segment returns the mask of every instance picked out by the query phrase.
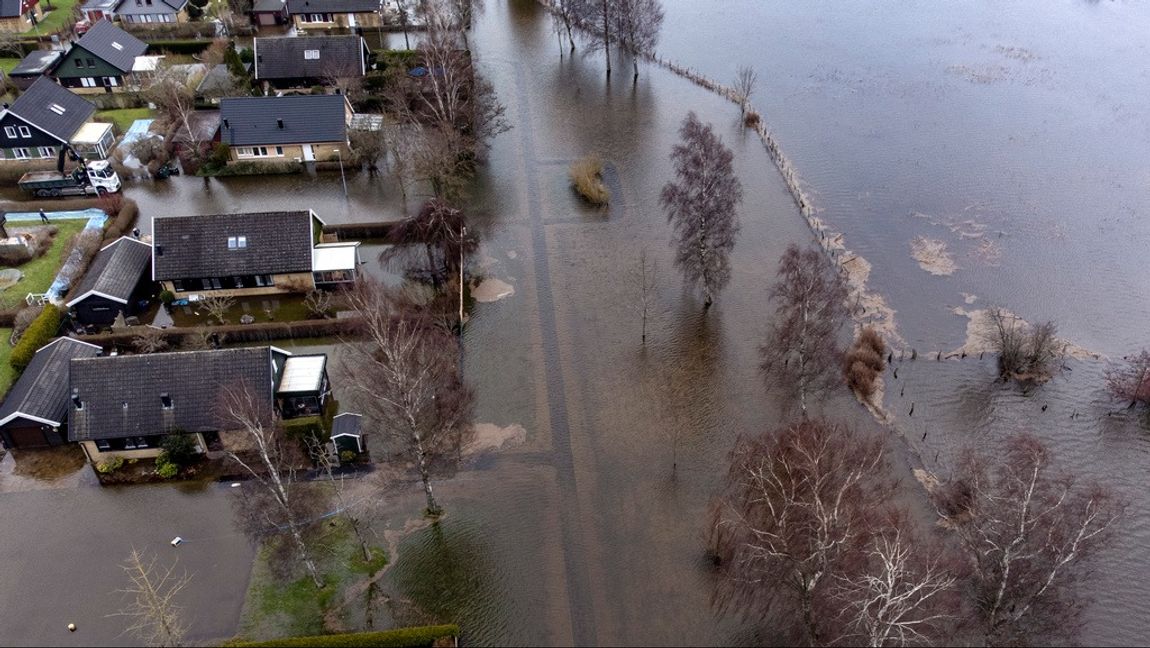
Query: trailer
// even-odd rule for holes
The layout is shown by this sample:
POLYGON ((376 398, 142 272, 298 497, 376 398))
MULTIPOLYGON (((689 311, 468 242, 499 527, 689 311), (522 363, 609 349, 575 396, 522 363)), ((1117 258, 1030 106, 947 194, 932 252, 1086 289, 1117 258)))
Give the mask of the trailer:
POLYGON ((20 188, 39 197, 55 197, 69 195, 99 195, 118 192, 122 188, 119 176, 107 161, 92 161, 67 173, 59 171, 34 171, 24 174, 17 183, 20 188))

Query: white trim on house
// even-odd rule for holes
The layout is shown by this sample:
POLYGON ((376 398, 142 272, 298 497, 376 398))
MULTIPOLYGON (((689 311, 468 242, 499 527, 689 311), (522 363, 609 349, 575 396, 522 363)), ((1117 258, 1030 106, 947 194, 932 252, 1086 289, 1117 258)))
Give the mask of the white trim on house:
POLYGON ((23 418, 54 427, 60 427, 61 423, 17 411, 1 420, 0 418, 0 426, 6 425, 13 420, 17 418, 23 418))

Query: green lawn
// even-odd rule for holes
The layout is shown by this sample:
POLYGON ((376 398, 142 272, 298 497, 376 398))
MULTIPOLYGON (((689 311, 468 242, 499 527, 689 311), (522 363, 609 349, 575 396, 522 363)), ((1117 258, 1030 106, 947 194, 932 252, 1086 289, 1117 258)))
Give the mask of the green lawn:
MULTIPOLYGON (((54 220, 50 223, 58 228, 58 232, 47 252, 41 256, 19 267, 24 276, 18 283, 0 293, 0 308, 10 308, 23 304, 27 293, 43 293, 50 287, 63 263, 65 248, 71 248, 67 244, 88 223, 87 219, 54 220)), ((9 233, 20 230, 19 223, 8 222, 9 233)), ((29 221, 28 226, 39 226, 37 222, 29 221)))
POLYGON ((98 111, 95 115, 96 121, 109 121, 115 124, 119 133, 121 134, 125 133, 134 121, 141 119, 149 119, 154 118, 152 111, 146 108, 136 108, 118 109, 98 111))
POLYGON ((5 394, 11 386, 15 379, 16 373, 13 367, 9 363, 9 358, 12 348, 8 343, 12 332, 12 328, 0 328, 0 395, 5 394))
POLYGON ((33 29, 27 31, 24 35, 36 35, 53 34, 72 22, 73 7, 81 0, 49 0, 40 4, 45 15, 33 29), (50 2, 51 10, 49 10, 48 2, 50 2))
POLYGON ((7 76, 12 70, 22 59, 18 58, 8 58, 0 58, 0 68, 7 76))

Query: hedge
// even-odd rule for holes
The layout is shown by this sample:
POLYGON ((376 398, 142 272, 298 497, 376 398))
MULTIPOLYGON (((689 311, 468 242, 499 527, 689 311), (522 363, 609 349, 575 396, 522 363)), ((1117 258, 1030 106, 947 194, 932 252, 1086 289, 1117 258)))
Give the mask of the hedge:
POLYGON ((207 40, 180 39, 178 40, 154 40, 148 41, 148 45, 149 53, 156 53, 160 52, 172 54, 198 54, 210 47, 213 41, 207 40))
POLYGON ((456 624, 415 627, 386 631, 339 634, 285 638, 259 642, 230 642, 227 646, 244 647, 312 647, 355 648, 361 647, 400 648, 431 647, 438 639, 458 637, 460 629, 456 624))
MULTIPOLYGON (((353 318, 338 319, 308 320, 293 322, 270 322, 245 325, 239 324, 207 327, 207 331, 218 334, 228 343, 251 342, 265 342, 280 339, 331 337, 354 332, 359 319, 353 318)), ((137 331, 130 329, 124 332, 95 334, 79 336, 76 338, 108 349, 117 347, 129 348, 138 335, 137 331)), ((187 337, 198 335, 197 328, 181 327, 164 328, 165 340, 172 346, 179 346, 187 337)))
POLYGON ((196 175, 221 177, 226 176, 273 175, 295 174, 302 172, 304 167, 301 163, 293 161, 236 161, 214 171, 208 169, 207 164, 198 171, 196 175))
POLYGON ((59 330, 62 320, 62 313, 54 306, 49 304, 44 306, 41 312, 24 333, 18 342, 12 350, 9 361, 12 367, 19 371, 23 371, 32 360, 36 351, 53 339, 59 330))

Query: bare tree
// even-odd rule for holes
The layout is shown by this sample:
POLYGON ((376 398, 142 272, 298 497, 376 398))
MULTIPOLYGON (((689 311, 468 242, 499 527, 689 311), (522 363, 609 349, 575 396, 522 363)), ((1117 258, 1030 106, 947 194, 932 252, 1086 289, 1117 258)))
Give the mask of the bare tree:
POLYGON ((1139 353, 1123 358, 1123 364, 1108 366, 1105 376, 1108 391, 1116 399, 1129 401, 1129 407, 1133 408, 1140 403, 1150 405, 1150 350, 1144 349, 1139 353))
POLYGON ((1013 645, 1035 639, 1070 638, 1076 629, 1075 620, 1082 601, 1078 596, 1083 563, 1105 544, 1124 512, 1124 504, 1108 489, 1096 484, 1077 485, 1069 475, 1053 472, 1051 454, 1039 440, 1026 434, 1011 438, 1004 449, 992 459, 968 451, 949 484, 934 491, 935 504, 944 525, 955 531, 972 564, 978 610, 988 642, 994 645, 1013 645))
POLYGON ((304 303, 310 314, 323 319, 331 317, 331 312, 335 305, 335 298, 332 292, 324 290, 315 289, 308 292, 305 296, 304 303))
POLYGON ((765 341, 760 347, 761 367, 768 382, 785 391, 797 399, 803 416, 807 416, 809 400, 820 396, 842 380, 840 370, 842 355, 838 340, 839 332, 848 315, 845 303, 847 292, 844 280, 827 257, 816 249, 801 250, 796 244, 791 244, 780 260, 776 280, 769 297, 776 304, 777 310, 769 326, 765 341))
POLYGON ((723 575, 715 595, 718 604, 759 620, 769 613, 778 624, 795 623, 798 636, 790 639, 814 645, 829 639, 828 623, 836 617, 830 596, 837 575, 850 575, 852 564, 872 537, 873 516, 880 516, 890 496, 891 485, 882 478, 886 470, 882 440, 821 421, 805 420, 777 431, 737 441, 722 494, 713 507, 710 538, 723 575))
POLYGON ((195 111, 195 97, 194 88, 184 70, 162 62, 154 72, 144 76, 140 90, 141 98, 156 105, 156 114, 166 130, 181 129, 188 134, 194 134, 190 118, 195 111))
POLYGON ((408 274, 420 279, 428 279, 437 290, 446 282, 459 276, 461 259, 478 249, 478 241, 474 236, 466 234, 466 220, 462 211, 439 199, 433 199, 424 204, 418 213, 395 224, 389 231, 389 242, 394 244, 381 253, 381 261, 388 262, 401 261, 407 269, 408 274), (413 262, 411 250, 421 248, 425 265, 413 262))
POLYGON ((366 167, 371 175, 374 175, 379 168, 380 161, 385 158, 388 148, 388 143, 385 129, 381 126, 380 128, 358 128, 349 130, 348 134, 351 148, 358 163, 366 167))
POLYGON ((333 493, 337 509, 353 531, 365 562, 370 562, 372 558, 371 547, 366 535, 368 530, 360 516, 356 511, 359 502, 350 500, 348 496, 346 483, 343 473, 336 475, 337 461, 327 450, 321 440, 313 438, 308 440, 308 451, 316 465, 324 476, 333 493))
POLYGON ((841 611, 838 619, 842 624, 841 637, 831 643, 848 645, 887 646, 934 645, 947 641, 958 617, 959 599, 957 571, 940 548, 925 548, 901 519, 895 520, 874 538, 865 552, 863 569, 850 576, 837 575, 832 598, 841 611))
POLYGON ((676 180, 663 187, 660 200, 676 233, 676 262, 688 283, 701 285, 704 295, 704 310, 709 309, 716 295, 729 282, 731 274, 729 256, 740 228, 736 210, 742 199, 742 187, 732 167, 733 154, 714 133, 710 125, 703 125, 691 111, 679 129, 681 143, 674 146, 670 157, 675 166, 676 180))
POLYGON ((552 0, 549 6, 553 21, 553 28, 560 41, 560 50, 562 56, 562 39, 564 32, 570 45, 570 52, 574 52, 576 47, 573 35, 573 28, 577 27, 582 19, 582 11, 587 0, 552 0))
POLYGON ((655 284, 657 276, 657 261, 652 259, 649 263, 646 247, 640 250, 638 271, 635 277, 639 294, 639 308, 641 316, 642 326, 641 340, 645 346, 649 313, 655 298, 655 284))
POLYGON ((745 114, 751 97, 754 91, 757 81, 757 73, 752 66, 739 66, 737 70, 733 89, 740 107, 741 115, 745 114))
POLYGON ((23 58, 25 54, 20 33, 12 31, 0 31, 0 54, 5 54, 15 58, 23 58))
POLYGON ((591 52, 601 49, 605 52, 606 68, 606 75, 609 80, 612 70, 611 66, 610 47, 614 27, 613 8, 617 0, 583 0, 579 12, 581 17, 579 22, 584 32, 590 39, 586 49, 591 52))
POLYGON ((637 80, 639 74, 638 65, 639 58, 654 51, 664 17, 663 9, 659 0, 614 0, 615 10, 612 17, 619 47, 632 54, 633 68, 633 80, 637 80))
POLYGON ((459 348, 451 338, 427 319, 402 308, 403 302, 375 280, 363 280, 347 297, 349 304, 359 317, 360 339, 345 346, 339 366, 350 392, 357 394, 368 419, 412 460, 416 467, 425 492, 429 515, 440 515, 443 509, 435 498, 431 481, 432 472, 439 464, 453 465, 458 461, 461 450, 472 430, 470 420, 473 396, 463 380, 458 363, 459 348))
POLYGON ((175 563, 166 568, 158 566, 156 557, 147 558, 143 552, 133 548, 126 562, 121 565, 131 583, 128 587, 116 591, 130 598, 128 605, 113 616, 126 616, 132 621, 126 630, 140 639, 148 646, 167 647, 180 646, 187 632, 188 627, 183 614, 183 608, 176 603, 176 599, 192 578, 187 573, 177 574, 175 563))
POLYGON ((146 354, 159 352, 165 350, 168 346, 166 338, 166 333, 161 329, 151 326, 144 326, 137 334, 132 341, 133 346, 139 354, 146 354))
POLYGON ((221 325, 226 323, 226 313, 236 305, 236 301, 233 297, 222 295, 208 295, 203 297, 196 304, 205 310, 209 316, 217 320, 221 325))
POLYGON ((1013 378, 1020 381, 1044 381, 1050 377, 1053 365, 1059 354, 1059 342, 1056 336, 1056 326, 1052 321, 1031 325, 1001 308, 994 307, 987 312, 992 326, 989 342, 998 354, 1000 377, 1005 381, 1013 378))
POLYGON ((329 58, 323 64, 323 78, 326 86, 336 89, 337 94, 342 94, 354 105, 361 101, 366 95, 363 77, 364 70, 360 66, 359 59, 329 58))
POLYGON ((260 397, 261 389, 243 382, 223 388, 217 414, 222 424, 221 429, 238 432, 244 443, 225 449, 226 456, 251 476, 258 489, 271 506, 262 506, 262 515, 269 527, 282 528, 290 535, 295 545, 297 556, 317 588, 325 587, 315 561, 303 537, 303 529, 309 521, 300 515, 297 500, 301 498, 294 470, 285 447, 286 440, 268 399, 260 397))

